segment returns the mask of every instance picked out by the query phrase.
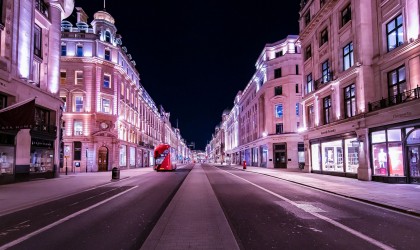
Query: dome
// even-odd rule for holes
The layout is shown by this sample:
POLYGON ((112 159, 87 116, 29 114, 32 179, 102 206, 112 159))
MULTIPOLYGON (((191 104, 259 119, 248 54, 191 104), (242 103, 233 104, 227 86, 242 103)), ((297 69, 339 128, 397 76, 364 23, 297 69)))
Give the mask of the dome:
POLYGON ((104 11, 99 11, 94 14, 94 19, 97 20, 104 20, 109 22, 113 24, 115 23, 115 20, 114 19, 108 12, 104 11))

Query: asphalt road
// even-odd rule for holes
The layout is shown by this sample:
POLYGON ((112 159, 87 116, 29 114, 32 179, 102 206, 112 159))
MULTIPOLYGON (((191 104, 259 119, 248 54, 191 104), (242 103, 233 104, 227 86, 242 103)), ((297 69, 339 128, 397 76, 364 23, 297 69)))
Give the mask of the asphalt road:
POLYGON ((202 165, 228 220, 237 241, 241 249, 418 249, 420 245, 420 219, 412 216, 403 214, 323 192, 271 177, 227 167, 215 167, 208 165, 202 165))
POLYGON ((0 217, 0 249, 8 248, 13 249, 139 249, 146 238, 189 172, 191 165, 173 172, 153 172, 95 188, 78 194, 0 217))

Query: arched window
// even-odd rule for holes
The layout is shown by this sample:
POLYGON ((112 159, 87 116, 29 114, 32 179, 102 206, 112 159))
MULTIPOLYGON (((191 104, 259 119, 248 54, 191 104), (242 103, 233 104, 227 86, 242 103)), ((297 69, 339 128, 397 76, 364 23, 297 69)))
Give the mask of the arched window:
POLYGON ((110 43, 111 41, 111 33, 108 31, 106 31, 105 34, 105 41, 110 43))

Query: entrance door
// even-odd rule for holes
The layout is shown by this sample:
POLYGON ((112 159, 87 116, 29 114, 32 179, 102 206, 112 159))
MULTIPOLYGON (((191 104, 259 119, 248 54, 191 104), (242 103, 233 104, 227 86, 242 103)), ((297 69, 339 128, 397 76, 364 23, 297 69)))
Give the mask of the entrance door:
POLYGON ((417 146, 409 146, 408 148, 409 168, 411 180, 411 182, 420 182, 420 153, 420 145, 415 145, 417 146))
POLYGON ((286 144, 275 144, 274 147, 274 168, 287 168, 287 149, 286 144))
POLYGON ((108 149, 106 147, 102 147, 99 149, 98 156, 98 171, 107 171, 108 169, 108 149))

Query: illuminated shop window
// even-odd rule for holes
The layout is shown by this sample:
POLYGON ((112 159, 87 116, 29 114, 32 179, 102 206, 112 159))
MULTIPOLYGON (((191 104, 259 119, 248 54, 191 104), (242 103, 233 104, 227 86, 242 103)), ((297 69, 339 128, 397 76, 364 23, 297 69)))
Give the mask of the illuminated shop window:
POLYGON ((343 163, 343 156, 342 140, 338 140, 336 141, 326 142, 321 144, 322 160, 322 167, 323 171, 342 172, 344 172, 343 163))
POLYGON ((402 15, 399 15, 388 23, 387 22, 386 29, 387 43, 387 47, 388 51, 390 51, 402 45, 403 43, 403 37, 404 33, 403 28, 403 20, 402 15))
POLYGON ((372 149, 373 173, 374 175, 383 176, 404 176, 403 154, 401 138, 401 129, 389 129, 387 130, 377 131, 371 133, 372 149))
POLYGON ((351 138, 353 139, 348 139, 344 141, 345 148, 345 152, 346 172, 351 173, 357 173, 357 172, 359 165, 359 143, 356 138, 351 138))
POLYGON ((311 156, 312 170, 319 171, 321 170, 320 163, 320 144, 312 144, 311 147, 311 156))

